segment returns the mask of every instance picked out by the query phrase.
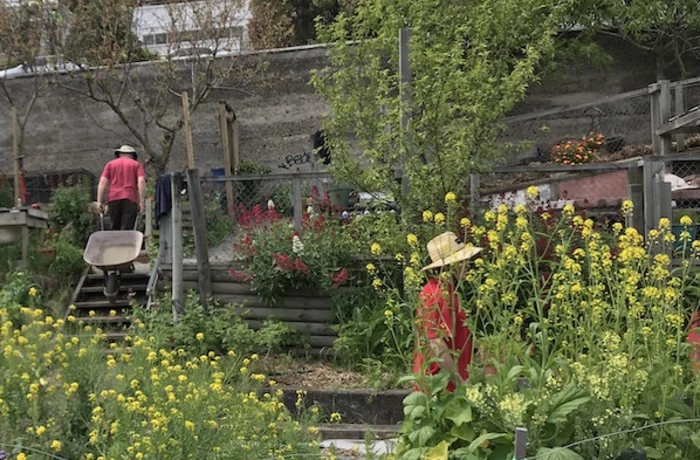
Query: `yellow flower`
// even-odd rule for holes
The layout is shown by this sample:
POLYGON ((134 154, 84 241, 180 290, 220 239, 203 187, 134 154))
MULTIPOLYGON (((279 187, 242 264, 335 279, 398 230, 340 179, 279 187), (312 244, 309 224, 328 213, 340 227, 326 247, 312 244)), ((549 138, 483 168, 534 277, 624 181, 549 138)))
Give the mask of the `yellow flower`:
POLYGON ((469 227, 467 226, 471 225, 471 221, 467 218, 465 217, 460 220, 460 226, 464 228, 469 227))
POLYGON ((448 192, 445 196, 445 202, 448 203, 455 203, 457 198, 455 194, 452 192, 448 192))
POLYGON ((424 222, 427 222, 432 221, 433 217, 433 213, 431 211, 427 210, 423 212, 422 217, 424 222))
POLYGON ((385 310, 384 312, 384 316, 387 318, 392 318, 393 316, 393 312, 390 310, 385 310))
POLYGON ((201 332, 200 332, 196 334, 196 340, 200 341, 200 342, 204 340, 204 334, 201 332))
POLYGON ((366 265, 366 269, 368 273, 373 274, 376 270, 375 264, 369 263, 366 265))
POLYGON ((375 256, 377 256, 381 254, 382 250, 381 246, 377 243, 373 243, 371 246, 371 254, 375 256))
POLYGON ((36 297, 38 293, 37 289, 35 287, 31 287, 28 292, 29 296, 34 297, 36 297))
POLYGON ((670 220, 667 218, 661 218, 659 222, 659 229, 664 230, 668 230, 670 227, 670 220))
POLYGON ((24 453, 20 453, 18 454, 17 455, 16 460, 26 460, 27 457, 26 456, 24 453))
POLYGON ((526 193, 528 197, 528 198, 533 199, 537 198, 539 195, 539 191, 537 187, 535 186, 531 186, 527 188, 526 193))
POLYGON ((416 235, 411 233, 410 232, 407 236, 407 243, 412 246, 416 246, 418 243, 418 239, 416 235))
POLYGON ((634 209, 634 205, 632 201, 630 200, 625 200, 622 204, 622 210, 623 214, 627 215, 631 213, 634 209))
POLYGON ((109 312, 109 316, 113 317, 117 315, 117 312, 114 310, 110 310, 109 312))
POLYGON ((96 313, 94 310, 90 310, 89 312, 89 316, 91 317, 95 317, 96 313))
POLYGON ((331 423, 340 422, 342 419, 341 413, 335 412, 330 415, 330 421, 331 423))
POLYGON ((373 287, 376 289, 377 289, 381 288, 383 284, 381 280, 379 278, 375 278, 372 283, 373 287))
POLYGON ((680 221, 681 225, 688 226, 692 225, 693 224, 693 220, 689 216, 685 215, 681 217, 680 221))
POLYGON ((36 431, 37 436, 41 436, 42 435, 46 432, 46 428, 42 425, 37 428, 36 431))
POLYGON ((444 223, 446 219, 443 213, 436 213, 434 217, 435 222, 438 224, 442 224, 444 223))
POLYGON ((571 204, 566 204, 563 209, 563 213, 566 215, 571 216, 575 213, 575 207, 571 204))
POLYGON ((51 443, 51 449, 58 452, 60 451, 62 447, 62 443, 61 442, 57 440, 53 440, 51 443))
POLYGON ((196 425, 192 422, 188 420, 187 419, 184 423, 184 425, 186 429, 191 431, 194 430, 195 426, 196 425))
POLYGON ((258 354, 252 354, 250 357, 250 359, 254 361, 259 359, 259 358, 258 354))

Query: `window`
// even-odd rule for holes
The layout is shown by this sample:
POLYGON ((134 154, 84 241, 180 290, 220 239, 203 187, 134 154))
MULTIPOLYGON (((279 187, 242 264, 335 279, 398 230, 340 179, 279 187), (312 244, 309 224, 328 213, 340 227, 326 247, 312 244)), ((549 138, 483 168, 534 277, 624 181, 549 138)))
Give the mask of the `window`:
POLYGON ((155 35, 155 43, 156 45, 160 45, 167 44, 167 34, 163 33, 160 33, 155 35))
POLYGON ((142 41, 143 45, 147 46, 156 44, 155 43, 155 37, 153 34, 149 34, 147 35, 143 35, 142 37, 142 41))

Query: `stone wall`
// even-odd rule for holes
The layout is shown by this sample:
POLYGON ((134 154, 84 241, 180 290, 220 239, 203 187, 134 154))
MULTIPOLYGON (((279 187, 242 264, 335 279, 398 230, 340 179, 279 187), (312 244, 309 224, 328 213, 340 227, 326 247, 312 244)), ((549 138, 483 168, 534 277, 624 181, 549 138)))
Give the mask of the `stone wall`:
MULTIPOLYGON (((222 90, 215 92, 198 110, 192 120, 196 161, 199 167, 208 169, 222 166, 218 118, 218 100, 225 100, 236 110, 241 126, 240 144, 242 157, 269 165, 275 171, 282 172, 286 157, 300 155, 309 151, 309 136, 321 126, 322 117, 328 113, 328 108, 308 83, 311 70, 322 68, 326 63, 324 47, 306 47, 267 54, 268 72, 244 92, 222 90)), ((82 168, 98 173, 111 155, 111 151, 130 137, 116 117, 107 107, 89 101, 68 91, 55 89, 39 99, 27 128, 25 144, 26 148, 25 169, 29 171, 46 171, 82 168)), ((644 87, 655 80, 654 60, 630 45, 608 39, 600 41, 614 59, 614 64, 606 69, 597 69, 585 62, 562 67, 557 75, 546 79, 532 88, 528 99, 516 109, 515 113, 524 113, 585 102, 609 95, 644 87)), ((10 174, 12 169, 11 156, 11 125, 7 106, 0 106, 0 170, 10 174)), ((184 136, 179 133, 170 167, 180 170, 185 164, 184 136)), ((28 94, 33 83, 31 78, 19 78, 8 83, 15 94, 28 94)), ((139 68, 142 84, 148 84, 148 64, 139 68)))

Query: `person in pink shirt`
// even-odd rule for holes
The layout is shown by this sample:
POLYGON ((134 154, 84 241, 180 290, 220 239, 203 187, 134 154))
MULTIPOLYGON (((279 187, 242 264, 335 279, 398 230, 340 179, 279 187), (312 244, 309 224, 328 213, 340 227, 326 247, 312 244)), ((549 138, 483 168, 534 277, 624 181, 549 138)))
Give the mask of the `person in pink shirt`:
POLYGON ((107 197, 107 210, 110 218, 112 230, 133 230, 138 213, 144 213, 146 186, 145 172, 138 160, 138 154, 132 146, 122 145, 115 153, 116 158, 107 163, 99 180, 97 194, 97 205, 100 212, 104 212, 104 204, 105 188, 109 189, 107 197))

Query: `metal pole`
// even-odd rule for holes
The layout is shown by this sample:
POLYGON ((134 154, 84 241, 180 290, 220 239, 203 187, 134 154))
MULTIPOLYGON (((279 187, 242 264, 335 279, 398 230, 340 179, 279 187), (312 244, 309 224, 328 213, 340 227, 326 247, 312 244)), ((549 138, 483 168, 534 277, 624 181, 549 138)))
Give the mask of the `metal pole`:
POLYGON ((516 428, 515 433, 515 454, 514 456, 515 460, 522 460, 526 459, 527 451, 527 429, 523 428, 516 428))
POLYGON ((14 168, 14 204, 17 205, 22 204, 21 188, 20 165, 20 130, 19 119, 17 109, 13 107, 12 110, 12 134, 13 146, 14 168))
MULTIPOLYGON (((412 140, 409 130, 411 118, 411 106, 410 87, 412 79, 412 73, 410 59, 410 50, 409 45, 412 32, 410 28, 401 28, 399 31, 399 62, 400 90, 402 103, 401 128, 403 137, 404 149, 409 150, 412 140)), ((406 196, 409 192, 410 188, 407 175, 403 169, 403 163, 397 171, 401 179, 401 189, 402 195, 406 196)))
POLYGON ((177 324, 180 316, 184 313, 183 294, 183 252, 181 200, 180 191, 181 179, 179 173, 173 173, 171 177, 172 208, 171 212, 172 232, 172 292, 173 322, 177 324))

